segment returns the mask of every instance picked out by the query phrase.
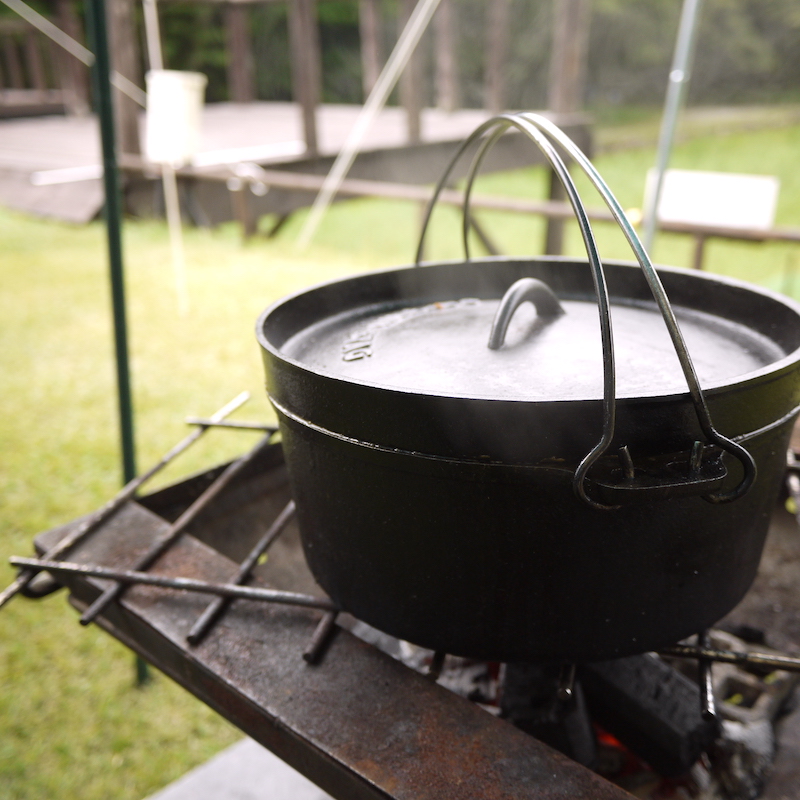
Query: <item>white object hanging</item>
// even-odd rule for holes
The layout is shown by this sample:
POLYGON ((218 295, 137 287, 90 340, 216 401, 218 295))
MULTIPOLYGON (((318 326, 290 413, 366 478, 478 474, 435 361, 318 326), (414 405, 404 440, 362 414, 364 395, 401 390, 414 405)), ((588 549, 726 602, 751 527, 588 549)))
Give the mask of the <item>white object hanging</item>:
POLYGON ((171 70, 151 70, 146 74, 147 100, 145 151, 147 159, 155 163, 178 167, 190 162, 199 149, 204 95, 207 78, 202 73, 171 70))

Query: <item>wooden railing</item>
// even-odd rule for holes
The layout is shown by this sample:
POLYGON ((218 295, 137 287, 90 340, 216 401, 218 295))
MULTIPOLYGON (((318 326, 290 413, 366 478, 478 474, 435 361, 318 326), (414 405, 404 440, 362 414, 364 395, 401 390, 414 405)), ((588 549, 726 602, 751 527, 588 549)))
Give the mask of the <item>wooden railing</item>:
MULTIPOLYGON (((229 98, 235 102, 247 102, 255 98, 255 81, 252 48, 248 28, 250 8, 253 4, 274 3, 286 4, 288 13, 293 97, 302 109, 304 134, 308 155, 314 156, 318 153, 315 113, 322 91, 321 56, 316 5, 326 0, 161 0, 165 2, 208 2, 223 5, 228 67, 227 79, 229 98)), ((450 111, 458 106, 457 34, 456 11, 451 0, 441 0, 430 32, 434 38, 435 84, 436 105, 450 111)), ((486 6, 487 26, 492 30, 486 41, 487 55, 486 89, 487 107, 499 111, 504 101, 509 27, 512 23, 509 14, 510 0, 492 0, 486 6)), ((379 0, 351 0, 358 3, 364 96, 372 89, 387 54, 382 52, 380 33, 383 25, 379 0)), ((420 140, 420 115, 423 104, 420 55, 416 54, 411 59, 400 82, 400 98, 407 114, 408 141, 412 145, 420 140)), ((407 20, 418 0, 398 0, 398 29, 407 20)))
POLYGON ((24 20, 11 18, 0 20, 0 117, 66 111, 70 113, 85 113, 88 108, 88 80, 85 68, 24 20))

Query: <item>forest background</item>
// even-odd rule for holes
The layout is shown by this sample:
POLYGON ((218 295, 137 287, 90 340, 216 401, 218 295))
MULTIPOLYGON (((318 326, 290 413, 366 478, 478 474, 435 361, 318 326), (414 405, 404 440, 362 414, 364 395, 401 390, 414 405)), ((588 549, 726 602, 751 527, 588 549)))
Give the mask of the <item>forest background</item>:
MULTIPOLYGON (((800 100, 800 5, 794 0, 705 0, 701 13, 696 57, 689 97, 689 104, 773 103, 800 100)), ((678 0, 594 0, 591 13, 585 105, 593 110, 615 112, 624 107, 661 104, 682 5, 678 0)), ((223 4, 172 0, 159 5, 167 68, 204 72, 209 77, 207 100, 227 101, 225 31, 223 20, 223 4)), ((553 11, 553 0, 512 0, 507 76, 507 105, 512 108, 540 108, 545 106, 553 11)), ((322 49, 323 103, 363 103, 358 17, 359 5, 355 0, 320 0, 317 5, 322 49)), ((291 100, 291 77, 286 2, 257 2, 248 6, 249 28, 253 44, 257 98, 261 100, 291 100)), ((487 34, 486 15, 488 0, 455 0, 458 71, 462 106, 482 107, 487 34)), ((384 58, 398 36, 398 0, 380 0, 384 58)), ((421 44, 428 105, 433 105, 434 38, 430 30, 421 44)), ((146 52, 142 19, 134 33, 141 41, 140 53, 146 52)), ((44 14, 52 13, 47 0, 31 0, 44 14)), ((77 12, 82 15, 83 0, 73 0, 77 12)), ((13 13, 0 6, 0 16, 13 13)))
MULTIPOLYGON (((702 10, 689 102, 700 104, 776 102, 800 99, 800 5, 794 0, 706 0, 702 10)), ((665 74, 671 61, 681 4, 678 0, 593 0, 589 39, 586 104, 594 108, 660 104, 664 98, 665 74)), ((226 100, 224 33, 220 5, 167 2, 161 6, 167 62, 171 68, 202 71, 209 75, 208 100, 226 100)), ((546 103, 553 6, 552 0, 512 0, 507 80, 507 105, 514 108, 543 108, 546 103)), ((326 0, 318 3, 323 60, 323 103, 363 103, 357 2, 326 0)), ((291 85, 286 3, 263 3, 253 5, 250 18, 259 100, 291 100, 291 85)), ((461 98, 464 107, 482 107, 483 97, 487 0, 455 0, 461 98)), ((398 0, 382 0, 384 54, 388 53, 397 35, 398 0)), ((422 57, 430 62, 421 71, 428 78, 427 105, 433 105, 433 35, 430 29, 420 46, 422 57)))

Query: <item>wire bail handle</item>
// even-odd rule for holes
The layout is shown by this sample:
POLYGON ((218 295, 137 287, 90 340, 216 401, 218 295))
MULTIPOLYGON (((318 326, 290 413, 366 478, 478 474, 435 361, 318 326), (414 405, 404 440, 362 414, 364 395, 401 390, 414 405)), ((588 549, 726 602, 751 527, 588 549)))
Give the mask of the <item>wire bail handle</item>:
POLYGON ((636 232, 613 194, 588 158, 570 138, 546 117, 529 112, 498 114, 479 126, 459 147, 439 180, 426 210, 415 259, 416 266, 421 266, 423 246, 433 210, 456 165, 470 146, 485 136, 472 160, 468 174, 463 206, 462 233, 465 261, 469 261, 470 199, 475 179, 485 156, 503 134, 513 127, 537 145, 562 183, 578 223, 588 258, 598 305, 603 357, 603 430, 600 440, 578 465, 573 477, 573 490, 582 501, 598 509, 616 508, 595 501, 586 494, 585 481, 588 471, 610 446, 614 436, 616 417, 616 389, 613 338, 610 305, 604 271, 587 211, 566 165, 553 144, 558 144, 582 169, 600 194, 626 238, 641 269, 665 323, 683 372, 699 424, 707 441, 734 456, 743 466, 743 478, 733 490, 704 495, 704 499, 714 503, 730 502, 743 496, 751 488, 756 476, 756 465, 752 456, 744 447, 719 433, 715 428, 693 364, 669 300, 658 275, 636 232))

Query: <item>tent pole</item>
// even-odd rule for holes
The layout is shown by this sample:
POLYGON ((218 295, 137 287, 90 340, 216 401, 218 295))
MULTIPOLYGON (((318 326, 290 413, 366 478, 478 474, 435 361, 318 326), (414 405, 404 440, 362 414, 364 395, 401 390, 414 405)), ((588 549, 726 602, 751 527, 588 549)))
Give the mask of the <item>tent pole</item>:
POLYGON ((133 428, 133 413, 129 367, 125 295, 121 233, 121 200, 117 162, 110 75, 110 62, 104 0, 90 0, 88 7, 88 30, 95 57, 93 72, 95 95, 101 135, 105 199, 104 211, 106 226, 114 333, 123 478, 123 484, 133 479, 136 474, 133 428))
POLYGON ((684 102, 689 83, 699 16, 702 0, 684 0, 667 91, 659 139, 656 166, 646 185, 643 217, 644 221, 643 243, 647 251, 652 250, 657 224, 657 210, 662 188, 664 175, 669 162, 679 113, 684 102))
MULTIPOLYGON (((92 72, 96 104, 100 127, 102 151, 105 200, 104 212, 106 224, 113 320, 123 480, 123 486, 136 476, 133 411, 128 353, 126 311, 121 235, 121 198, 117 163, 111 85, 111 74, 106 17, 104 0, 90 0, 87 9, 88 35, 95 58, 92 72)), ((135 663, 137 685, 143 685, 149 678, 146 662, 137 657, 135 663)))

